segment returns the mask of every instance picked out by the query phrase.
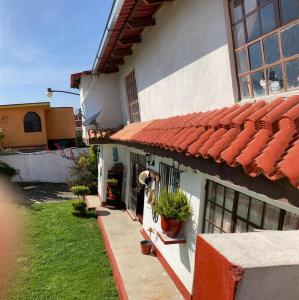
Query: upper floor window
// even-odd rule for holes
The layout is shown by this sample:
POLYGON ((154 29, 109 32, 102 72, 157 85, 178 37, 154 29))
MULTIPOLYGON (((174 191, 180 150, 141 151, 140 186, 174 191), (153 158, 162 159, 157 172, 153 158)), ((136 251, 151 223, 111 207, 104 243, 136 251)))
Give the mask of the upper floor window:
POLYGON ((135 122, 140 122, 140 115, 138 97, 137 86, 136 84, 135 73, 133 70, 125 79, 126 88, 128 101, 128 105, 130 117, 130 122, 134 123, 135 122))
POLYGON ((231 19, 238 78, 241 99, 278 93, 299 88, 299 0, 230 0, 231 19))
POLYGON ((24 131, 27 132, 38 132, 42 131, 41 122, 41 120, 38 114, 34 112, 29 112, 25 114, 24 119, 24 131))

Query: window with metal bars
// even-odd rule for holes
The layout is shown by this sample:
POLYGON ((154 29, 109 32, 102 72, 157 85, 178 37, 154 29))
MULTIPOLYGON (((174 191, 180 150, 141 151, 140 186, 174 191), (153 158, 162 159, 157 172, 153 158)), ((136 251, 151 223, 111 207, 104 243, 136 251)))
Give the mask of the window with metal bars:
POLYGON ((169 193, 170 192, 173 192, 179 187, 180 183, 180 173, 179 169, 176 168, 163 163, 160 163, 159 167, 160 179, 160 190, 167 189, 169 193))
POLYGON ((33 112, 29 112, 25 114, 24 119, 24 131, 25 133, 36 132, 41 132, 42 130, 41 121, 40 117, 37 113, 33 112))
POLYGON ((125 79, 126 89, 127 93, 128 105, 130 117, 130 122, 134 123, 135 122, 140 122, 140 115, 138 98, 138 94, 135 76, 135 72, 133 70, 125 79))
POLYGON ((220 233, 249 232, 255 229, 272 230, 294 230, 299 229, 299 216, 293 213, 234 190, 212 181, 208 179, 206 187, 206 196, 204 224, 204 233, 220 233))
POLYGON ((278 93, 299 88, 299 0, 229 0, 233 36, 237 69, 240 97, 242 99, 278 93))

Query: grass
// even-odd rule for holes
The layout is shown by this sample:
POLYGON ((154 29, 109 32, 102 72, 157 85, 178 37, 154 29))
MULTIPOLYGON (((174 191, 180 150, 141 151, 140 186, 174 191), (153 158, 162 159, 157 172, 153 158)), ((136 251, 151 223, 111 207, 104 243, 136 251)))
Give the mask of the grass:
POLYGON ((26 247, 18 261, 20 261, 20 266, 17 279, 14 283, 10 299, 34 300, 37 299, 45 300, 60 299, 92 299, 111 300, 118 299, 118 296, 111 268, 104 248, 104 244, 95 218, 88 215, 84 218, 80 218, 72 215, 73 208, 71 201, 63 201, 54 203, 36 204, 30 208, 26 208, 24 221, 27 228, 26 244, 31 245, 26 247))

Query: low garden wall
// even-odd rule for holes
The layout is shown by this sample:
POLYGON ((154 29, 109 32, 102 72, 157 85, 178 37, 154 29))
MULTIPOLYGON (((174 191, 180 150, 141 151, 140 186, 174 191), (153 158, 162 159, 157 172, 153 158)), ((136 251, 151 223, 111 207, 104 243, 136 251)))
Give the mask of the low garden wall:
POLYGON ((0 160, 8 164, 16 169, 19 173, 12 180, 16 182, 43 182, 62 183, 67 181, 70 177, 70 168, 74 166, 74 159, 81 153, 88 153, 88 148, 68 148, 68 149, 53 151, 46 151, 31 153, 18 153, 2 155, 0 156, 0 160))

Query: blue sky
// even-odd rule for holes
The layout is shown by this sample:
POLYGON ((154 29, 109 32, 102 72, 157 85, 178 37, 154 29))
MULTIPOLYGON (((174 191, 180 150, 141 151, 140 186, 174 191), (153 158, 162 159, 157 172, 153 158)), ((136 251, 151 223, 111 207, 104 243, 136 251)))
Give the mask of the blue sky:
MULTIPOLYGON (((49 101, 45 93, 47 88, 66 90, 77 92, 79 90, 71 90, 69 82, 70 74, 91 68, 110 9, 113 0, 53 0, 49 1, 43 0, 0 0, 0 104, 18 103, 44 101, 49 101)), ((79 97, 59 93, 53 95, 51 106, 68 106, 79 107, 79 97)))

